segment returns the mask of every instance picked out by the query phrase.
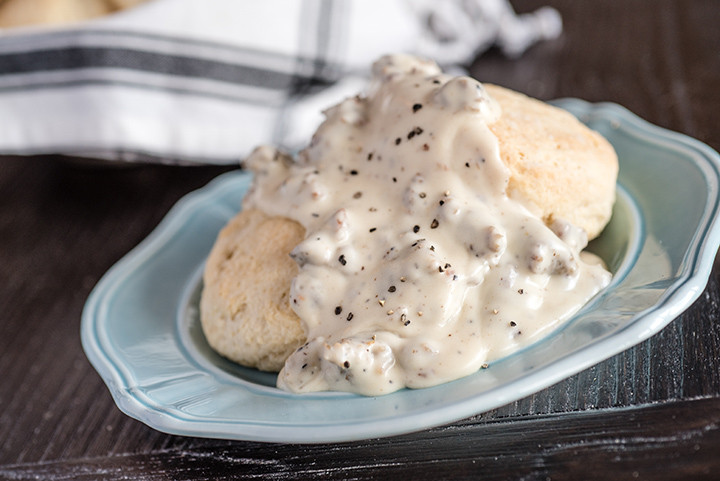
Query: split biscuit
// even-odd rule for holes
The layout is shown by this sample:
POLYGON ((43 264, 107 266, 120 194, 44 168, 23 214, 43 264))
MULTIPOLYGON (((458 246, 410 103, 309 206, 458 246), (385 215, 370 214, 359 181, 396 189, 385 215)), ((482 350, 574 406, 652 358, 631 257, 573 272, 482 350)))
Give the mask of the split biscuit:
MULTIPOLYGON (((238 213, 221 232, 207 262, 201 304, 202 327, 211 346, 222 355, 243 365, 269 371, 279 371, 290 354, 305 342, 306 336, 301 321, 290 307, 289 287, 299 268, 288 254, 304 239, 305 231, 301 225, 290 219, 270 216, 254 208, 238 213)), ((507 89, 485 84, 488 93, 501 105, 502 115, 490 128, 498 138, 501 158, 510 169, 509 194, 526 205, 550 225, 558 218, 585 229, 590 239, 596 237, 609 220, 615 197, 615 185, 618 169, 617 156, 608 142, 565 111, 507 89)))

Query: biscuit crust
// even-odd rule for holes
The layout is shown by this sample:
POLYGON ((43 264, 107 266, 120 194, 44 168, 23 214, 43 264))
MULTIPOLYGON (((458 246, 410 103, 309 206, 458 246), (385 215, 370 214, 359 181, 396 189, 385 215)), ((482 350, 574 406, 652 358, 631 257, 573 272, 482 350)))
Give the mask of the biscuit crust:
POLYGON ((204 287, 200 303, 202 328, 210 346, 220 354, 240 364, 266 371, 279 371, 290 354, 305 342, 306 337, 300 320, 290 307, 289 294, 291 279, 297 275, 298 267, 288 254, 304 238, 305 230, 300 224, 287 218, 271 217, 255 208, 239 212, 221 231, 207 261, 204 273, 204 287))
POLYGON ((502 115, 489 129, 498 137, 501 158, 511 171, 508 192, 510 196, 522 202, 549 225, 560 219, 582 228, 587 232, 589 240, 597 237, 610 219, 615 198, 616 181, 618 172, 618 160, 614 149, 604 137, 587 127, 566 111, 502 87, 484 83, 487 92, 501 105, 502 115))

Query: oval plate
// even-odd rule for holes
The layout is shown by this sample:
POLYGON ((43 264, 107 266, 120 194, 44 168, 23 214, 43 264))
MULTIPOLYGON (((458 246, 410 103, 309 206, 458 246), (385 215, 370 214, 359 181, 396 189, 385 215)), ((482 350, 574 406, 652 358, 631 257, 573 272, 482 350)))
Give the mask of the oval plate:
POLYGON ((655 127, 615 104, 590 104, 573 98, 554 102, 605 136, 614 145, 620 160, 618 198, 612 220, 601 237, 590 248, 604 258, 615 275, 612 284, 563 327, 542 340, 470 376, 432 388, 399 391, 382 397, 365 397, 344 393, 290 394, 274 388, 274 376, 232 364, 210 350, 199 327, 198 308, 202 267, 218 232, 239 209, 251 177, 242 171, 226 174, 180 200, 152 234, 106 273, 89 297, 83 313, 81 331, 83 348, 122 411, 158 430, 173 434, 230 439, 276 442, 337 442, 400 434, 445 424, 521 399, 608 358, 650 337, 672 321, 698 297, 706 285, 720 240, 717 219, 720 156, 708 146, 680 134, 655 127))

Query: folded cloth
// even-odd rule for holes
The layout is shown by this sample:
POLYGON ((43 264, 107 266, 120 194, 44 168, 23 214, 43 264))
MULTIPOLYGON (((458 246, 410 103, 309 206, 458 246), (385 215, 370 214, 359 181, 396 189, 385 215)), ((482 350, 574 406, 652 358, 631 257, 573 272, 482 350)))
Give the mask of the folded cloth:
POLYGON ((506 0, 262 0, 155 0, 123 12, 60 28, 34 27, 0 30, 0 154, 26 155, 56 153, 115 160, 228 164, 236 162, 258 144, 270 143, 292 150, 303 146, 322 118, 319 111, 361 88, 360 78, 371 62, 384 53, 406 52, 432 58, 445 67, 466 65, 489 46, 496 45, 508 56, 517 56, 536 41, 560 35, 561 21, 557 11, 545 7, 530 14, 516 15, 506 0))

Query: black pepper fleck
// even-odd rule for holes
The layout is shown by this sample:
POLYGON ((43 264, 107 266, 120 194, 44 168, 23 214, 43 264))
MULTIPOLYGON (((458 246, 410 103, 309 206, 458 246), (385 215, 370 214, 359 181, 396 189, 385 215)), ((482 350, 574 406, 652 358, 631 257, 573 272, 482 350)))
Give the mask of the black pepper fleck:
POLYGON ((416 233, 418 233, 420 229, 420 226, 419 225, 415 225, 413 228, 413 232, 416 233))
POLYGON ((412 139, 414 137, 423 133, 423 129, 419 127, 415 127, 412 131, 410 131, 407 135, 408 140, 412 139))
POLYGON ((438 227, 439 225, 439 221, 437 219, 433 219, 433 220, 430 226, 432 230, 438 227))
POLYGON ((445 201, 444 200, 440 200, 439 203, 440 206, 444 205, 445 201))
POLYGON ((371 229, 370 227, 369 232, 371 232, 371 233, 376 231, 378 229, 375 227, 372 228, 371 229))
POLYGON ((358 171, 356 170, 352 170, 351 169, 350 174, 354 176, 354 175, 358 175, 358 171))
POLYGON ((424 192, 420 192, 419 195, 420 198, 424 198, 426 197, 426 193, 424 192))
POLYGON ((345 368, 349 368, 350 366, 350 365, 349 361, 346 360, 343 364, 343 365, 345 368))
POLYGON ((395 182, 397 182, 397 178, 395 177, 392 178, 393 182, 397 183, 395 182))
POLYGON ((517 290, 518 294, 524 294, 524 289, 521 288, 517 290))
POLYGON ((351 321, 353 319, 354 315, 352 312, 349 312, 346 319, 348 320, 346 321, 351 321))
POLYGON ((422 108, 422 104, 418 103, 417 103, 412 106, 413 114, 422 108))
POLYGON ((465 165, 468 169, 470 166, 469 162, 466 162, 465 165))
POLYGON ((370 161, 372 160, 373 156, 373 152, 369 152, 371 153, 368 153, 367 160, 370 161))
POLYGON ((518 324, 514 321, 510 321, 510 326, 512 327, 514 327, 518 324))
POLYGON ((362 192, 358 191, 359 192, 356 192, 353 196, 354 199, 358 199, 362 197, 362 192))
POLYGON ((396 291, 396 287, 393 285, 388 288, 388 292, 391 292, 392 293, 396 291))
POLYGON ((396 137, 395 144, 398 145, 401 143, 402 140, 399 136, 397 139, 396 137))
POLYGON ((343 254, 339 256, 338 260, 343 266, 347 264, 347 261, 344 255, 345 254, 343 254))
POLYGON ((334 311, 336 315, 339 315, 342 311, 342 307, 340 306, 336 306, 334 311))

